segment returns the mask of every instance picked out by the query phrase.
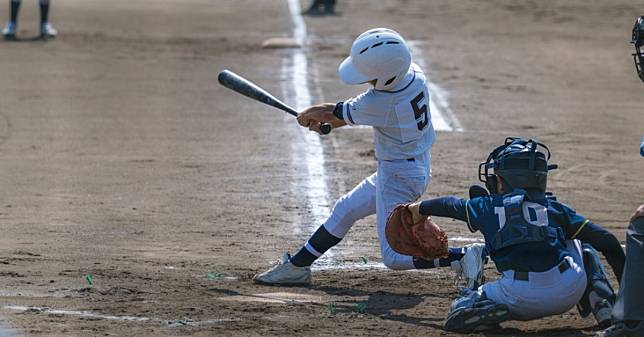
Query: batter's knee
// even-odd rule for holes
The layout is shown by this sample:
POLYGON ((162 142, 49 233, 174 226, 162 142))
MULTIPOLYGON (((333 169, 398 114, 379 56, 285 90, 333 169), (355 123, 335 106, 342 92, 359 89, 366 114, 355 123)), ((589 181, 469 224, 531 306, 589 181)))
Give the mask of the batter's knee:
POLYGON ((368 203, 363 204, 359 203, 345 195, 338 199, 333 208, 329 218, 325 224, 325 228, 332 234, 338 237, 343 238, 355 222, 373 213, 368 203))

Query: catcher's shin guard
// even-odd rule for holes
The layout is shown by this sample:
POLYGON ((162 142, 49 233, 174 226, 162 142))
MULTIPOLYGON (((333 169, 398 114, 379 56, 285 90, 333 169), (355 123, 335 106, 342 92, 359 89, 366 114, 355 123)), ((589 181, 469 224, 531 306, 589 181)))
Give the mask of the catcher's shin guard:
POLYGON ((447 331, 462 333, 468 333, 493 329, 498 327, 498 324, 509 319, 510 315, 509 309, 506 305, 497 303, 487 298, 482 290, 476 291, 472 291, 467 289, 462 292, 462 296, 454 300, 447 318, 444 324, 444 329, 447 331))
POLYGON ((605 327, 611 324, 611 319, 612 309, 616 299, 616 295, 608 280, 606 272, 600 259, 596 251, 588 244, 583 244, 582 248, 584 267, 587 277, 587 286, 583 296, 577 306, 579 312, 582 317, 586 317, 592 312, 599 326, 605 327))

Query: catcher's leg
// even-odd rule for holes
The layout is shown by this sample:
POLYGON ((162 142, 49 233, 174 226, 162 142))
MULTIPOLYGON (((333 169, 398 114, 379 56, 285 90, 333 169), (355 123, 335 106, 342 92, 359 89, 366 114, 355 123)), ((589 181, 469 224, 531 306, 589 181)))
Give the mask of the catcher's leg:
POLYGON ((616 295, 608 280, 606 272, 600 259, 596 251, 589 244, 582 244, 583 262, 587 278, 587 286, 583 296, 577 306, 581 316, 586 317, 592 312, 599 326, 605 327, 610 325, 613 306, 616 299, 616 295))
POLYGON ((444 324, 444 329, 448 331, 463 333, 469 333, 497 328, 499 323, 510 319, 510 313, 507 305, 497 303, 489 299, 481 288, 476 290, 465 289, 458 298, 453 301, 447 318, 444 324))

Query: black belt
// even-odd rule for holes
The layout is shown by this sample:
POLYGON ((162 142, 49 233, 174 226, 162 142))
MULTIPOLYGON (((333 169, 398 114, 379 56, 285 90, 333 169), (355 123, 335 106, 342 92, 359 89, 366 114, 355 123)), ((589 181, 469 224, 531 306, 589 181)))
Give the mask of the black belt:
MULTIPOLYGON (((514 279, 517 280, 525 281, 529 281, 529 272, 519 271, 515 271, 514 274, 514 279)), ((560 273, 564 273, 567 270, 571 268, 570 264, 567 259, 565 259, 557 266, 560 273)))
POLYGON ((389 160, 382 160, 384 161, 393 162, 405 160, 409 162, 415 162, 415 158, 408 158, 406 159, 389 160))

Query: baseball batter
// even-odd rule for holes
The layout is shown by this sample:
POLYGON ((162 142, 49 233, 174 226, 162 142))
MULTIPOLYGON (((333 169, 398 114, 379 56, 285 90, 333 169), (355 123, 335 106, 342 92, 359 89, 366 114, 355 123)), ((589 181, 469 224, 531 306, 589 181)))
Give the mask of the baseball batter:
MULTIPOLYGON (((423 194, 431 180, 431 160, 430 149, 436 138, 429 108, 429 94, 425 74, 412 60, 409 48, 401 35, 391 29, 377 28, 364 32, 353 43, 349 56, 339 65, 339 76, 345 83, 355 85, 369 82, 373 87, 358 96, 336 104, 328 103, 309 107, 298 115, 299 124, 319 133, 321 122, 329 123, 335 128, 347 125, 368 125, 373 127, 377 168, 377 172, 368 177, 337 201, 330 215, 300 250, 292 257, 286 253, 282 263, 253 278, 258 283, 277 285, 308 285, 311 281, 310 265, 329 249, 339 243, 356 221, 375 213, 383 263, 389 268, 399 270, 449 266, 467 256, 480 256, 463 260, 480 261, 482 245, 474 246, 467 250, 458 248, 451 249, 449 258, 429 261, 396 253, 388 244, 384 231, 388 215, 399 204, 415 201, 423 194)), ((463 266, 466 278, 471 268, 463 266)))
POLYGON ((557 201, 552 194, 546 193, 547 172, 557 166, 547 164, 551 154, 544 145, 533 140, 507 138, 503 145, 497 147, 479 167, 479 174, 491 195, 472 196, 469 200, 452 197, 443 197, 415 203, 407 206, 415 217, 434 215, 448 217, 464 221, 472 232, 481 231, 484 237, 486 249, 502 276, 498 280, 488 283, 472 291, 465 291, 453 302, 445 324, 446 331, 469 332, 495 328, 499 323, 510 319, 527 320, 563 313, 578 304, 582 316, 592 312, 600 325, 610 325, 612 307, 615 297, 600 260, 593 247, 602 252, 619 280, 624 266, 624 254, 618 240, 608 231, 577 213, 570 207, 557 201))
MULTIPOLYGON (((631 217, 626 236, 626 263, 617 301, 613 311, 613 324, 607 329, 596 334, 596 337, 635 337, 644 336, 644 307, 642 285, 644 281, 644 205, 640 205, 631 217)), ((644 15, 636 19, 632 32, 632 41, 636 50, 633 56, 638 77, 644 82, 644 71, 642 67, 644 63, 644 53, 641 48, 644 44, 644 15)), ((640 154, 644 157, 644 136, 640 148, 640 154)))

